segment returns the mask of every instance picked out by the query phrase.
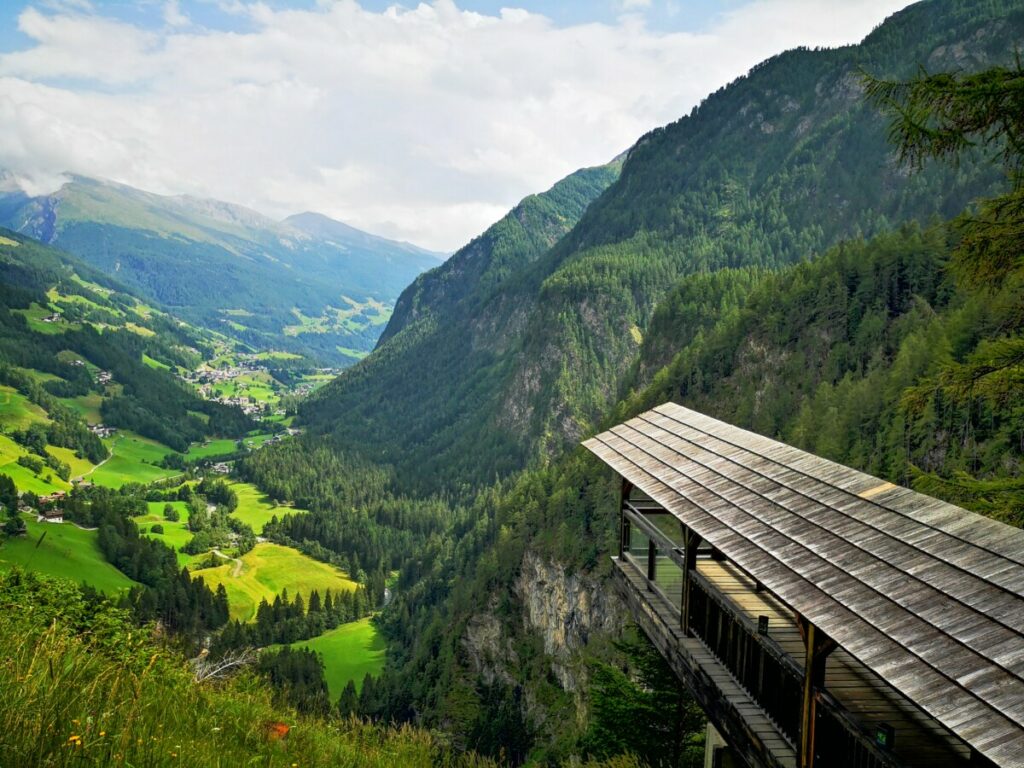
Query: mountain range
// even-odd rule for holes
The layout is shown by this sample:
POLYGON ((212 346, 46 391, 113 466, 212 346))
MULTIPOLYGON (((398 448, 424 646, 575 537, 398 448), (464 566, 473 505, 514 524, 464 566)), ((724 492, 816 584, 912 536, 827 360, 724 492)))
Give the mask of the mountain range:
MULTIPOLYGON (((966 2, 919 3, 891 17, 858 45, 831 50, 798 49, 776 56, 707 98, 694 112, 641 138, 629 152, 614 183, 612 169, 574 174, 545 194, 529 199, 485 234, 404 290, 374 355, 346 373, 307 404, 304 415, 314 428, 333 433, 339 445, 367 447, 375 458, 428 477, 430 483, 480 481, 558 453, 596 427, 632 381, 630 377, 660 302, 688 275, 734 269, 774 270, 817 256, 842 239, 872 236, 902 221, 953 217, 975 198, 999 188, 1004 178, 997 168, 970 155, 957 166, 935 164, 914 175, 898 163, 888 141, 886 119, 863 99, 863 73, 896 78, 914 76, 919 63, 931 69, 975 69, 1006 58, 1020 36, 1022 20, 1015 3, 994 3, 991 13, 966 2)), ((706 313, 665 346, 676 351, 714 315, 706 313)))
POLYGON ((394 302, 401 290, 419 273, 442 262, 444 255, 372 235, 315 213, 302 213, 278 222, 250 209, 220 201, 186 196, 160 196, 112 182, 74 176, 53 194, 30 198, 18 190, 0 195, 0 225, 68 251, 164 308, 191 321, 219 330, 259 349, 272 348, 304 354, 322 362, 339 366, 352 363, 371 349, 389 317, 394 302))

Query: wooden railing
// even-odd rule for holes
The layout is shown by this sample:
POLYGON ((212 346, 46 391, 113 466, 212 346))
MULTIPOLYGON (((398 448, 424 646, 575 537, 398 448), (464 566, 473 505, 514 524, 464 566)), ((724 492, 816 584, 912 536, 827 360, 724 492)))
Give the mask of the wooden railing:
MULTIPOLYGON (((689 631, 711 652, 777 727, 782 735, 794 745, 798 744, 804 669, 769 636, 759 633, 752 619, 740 611, 699 572, 692 569, 689 573, 690 600, 688 622, 689 631)), ((685 553, 644 514, 650 511, 624 501, 623 508, 623 559, 632 563, 645 578, 649 589, 670 605, 682 621, 682 574, 686 573, 685 553), (674 579, 664 577, 666 568, 678 573, 678 590, 674 579)), ((817 702, 815 722, 815 764, 824 768, 901 768, 901 763, 891 754, 879 748, 859 726, 847 710, 824 690, 814 690, 817 702)))

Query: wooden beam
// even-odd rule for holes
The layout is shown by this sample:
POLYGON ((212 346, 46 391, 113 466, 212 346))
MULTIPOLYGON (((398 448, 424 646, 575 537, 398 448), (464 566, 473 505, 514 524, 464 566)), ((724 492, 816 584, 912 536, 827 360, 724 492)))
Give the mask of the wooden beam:
POLYGON ((629 521, 625 514, 626 503, 633 486, 631 482, 625 478, 621 479, 619 504, 620 514, 620 527, 619 556, 622 557, 629 546, 630 536, 630 532, 629 521))
POLYGON ((649 588, 653 588, 653 584, 656 579, 656 565, 657 547, 654 539, 649 538, 648 551, 647 573, 647 577, 649 584, 649 588))
POLYGON ((687 526, 682 524, 684 544, 684 559, 685 563, 682 576, 682 593, 680 619, 681 630, 684 636, 689 635, 691 596, 691 576, 696 567, 697 551, 702 540, 701 536, 687 526))
POLYGON ((816 707, 817 700, 814 694, 816 689, 824 689, 828 656, 836 647, 836 643, 812 623, 798 614, 797 622, 805 647, 804 679, 800 725, 799 768, 814 768, 816 707))

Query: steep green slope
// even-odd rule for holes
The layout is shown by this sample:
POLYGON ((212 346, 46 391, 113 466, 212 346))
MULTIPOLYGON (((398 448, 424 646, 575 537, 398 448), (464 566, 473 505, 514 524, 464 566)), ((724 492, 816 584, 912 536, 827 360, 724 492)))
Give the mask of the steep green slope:
MULTIPOLYGON (((1007 62, 1024 37, 1024 13, 1010 0, 979 4, 948 0, 932 0, 897 13, 859 45, 836 50, 796 50, 770 60, 712 96, 688 116, 641 139, 630 152, 617 182, 589 207, 570 233, 549 251, 504 279, 499 293, 475 292, 474 280, 461 304, 473 309, 463 316, 426 290, 406 312, 429 318, 442 333, 426 331, 426 323, 405 326, 358 370, 341 377, 302 412, 315 430, 333 432, 338 443, 399 466, 399 476, 423 484, 489 480, 539 455, 553 455, 592 428, 620 392, 656 306, 677 280, 689 274, 728 267, 776 268, 814 256, 842 238, 873 234, 901 221, 953 215, 975 197, 993 192, 1003 181, 997 168, 968 159, 957 167, 936 164, 913 176, 896 162, 886 138, 885 119, 862 101, 861 71, 893 76, 913 73, 917 67, 975 69, 996 61, 1007 62)), ((445 273, 457 284, 458 272, 445 273)))
POLYGON ((203 400, 164 368, 146 365, 146 358, 188 368, 197 362, 205 339, 187 326, 148 307, 114 283, 70 255, 42 245, 26 237, 4 230, 0 234, 0 383, 14 388, 47 414, 39 435, 9 433, 38 454, 45 443, 74 450, 95 463, 107 457, 107 451, 96 436, 89 433, 76 406, 88 401, 106 424, 140 433, 182 452, 193 441, 217 434, 239 435, 251 429, 251 422, 238 409, 203 400))
POLYGON ((51 196, 33 198, 11 193, 0 199, 0 223, 71 252, 127 286, 185 318, 221 330, 252 344, 309 353, 336 363, 352 362, 338 347, 369 352, 387 319, 387 312, 397 295, 417 274, 437 264, 441 256, 410 245, 376 237, 315 214, 302 214, 279 223, 248 209, 213 200, 159 196, 114 183, 76 177, 51 196))
POLYGON ((505 217, 439 267, 419 277, 401 296, 375 353, 302 405, 302 417, 323 427, 333 424, 339 437, 357 451, 365 441, 374 460, 394 461, 403 454, 426 474, 459 461, 468 470, 475 450, 483 450, 496 461, 488 476, 509 472, 520 466, 525 453, 511 435, 495 432, 484 435, 475 431, 480 411, 498 391, 498 371, 517 342, 527 316, 505 301, 510 284, 575 224, 586 208, 618 176, 619 162, 574 173, 546 192, 526 198, 505 217))

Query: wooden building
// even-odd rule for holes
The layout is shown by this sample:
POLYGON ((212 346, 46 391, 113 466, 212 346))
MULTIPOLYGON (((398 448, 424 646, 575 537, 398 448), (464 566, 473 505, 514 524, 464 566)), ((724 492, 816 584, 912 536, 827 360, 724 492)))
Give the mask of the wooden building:
POLYGON ((614 559, 617 582, 635 618, 696 697, 736 758, 753 768, 907 768, 977 766, 1024 767, 1024 532, 673 404, 666 404, 602 433, 584 444, 622 478, 620 552, 614 559))

